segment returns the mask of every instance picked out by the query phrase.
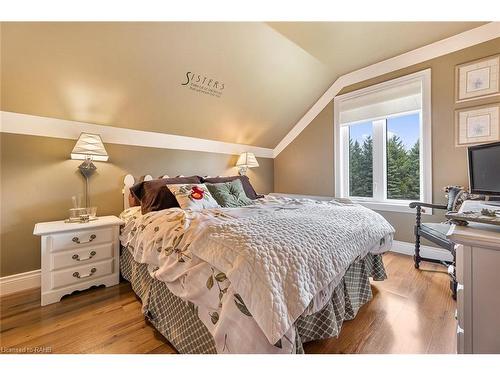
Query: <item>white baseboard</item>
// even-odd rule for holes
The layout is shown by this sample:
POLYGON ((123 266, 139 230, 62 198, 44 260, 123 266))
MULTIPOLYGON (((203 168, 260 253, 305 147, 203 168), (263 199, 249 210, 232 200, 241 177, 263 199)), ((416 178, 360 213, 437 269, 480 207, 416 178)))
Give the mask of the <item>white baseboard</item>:
POLYGON ((0 278, 0 296, 2 296, 13 293, 33 288, 40 287, 41 283, 41 271, 39 268, 38 270, 28 271, 28 272, 11 275, 0 278))
MULTIPOLYGON (((423 257, 440 260, 451 261, 453 260, 451 253, 443 249, 429 246, 421 245, 420 250, 420 255, 423 257)), ((412 243, 394 240, 391 250, 393 252, 409 255, 414 255, 414 249, 415 245, 412 243)))

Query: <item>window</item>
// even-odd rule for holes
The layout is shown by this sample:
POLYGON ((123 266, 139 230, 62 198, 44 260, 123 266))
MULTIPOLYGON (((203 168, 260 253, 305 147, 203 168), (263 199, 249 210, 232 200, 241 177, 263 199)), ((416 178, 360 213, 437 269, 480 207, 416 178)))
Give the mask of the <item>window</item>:
POLYGON ((373 197, 373 127, 371 122, 366 122, 349 126, 349 196, 354 197, 373 197))
POLYGON ((386 126, 386 159, 387 181, 387 199, 414 200, 420 200, 420 148, 419 144, 420 132, 420 112, 399 116, 387 119, 386 126))
POLYGON ((336 196, 351 198, 371 208, 382 210, 409 212, 408 202, 418 200, 431 202, 430 127, 430 70, 417 73, 336 97, 334 105, 335 115, 335 175, 336 196))

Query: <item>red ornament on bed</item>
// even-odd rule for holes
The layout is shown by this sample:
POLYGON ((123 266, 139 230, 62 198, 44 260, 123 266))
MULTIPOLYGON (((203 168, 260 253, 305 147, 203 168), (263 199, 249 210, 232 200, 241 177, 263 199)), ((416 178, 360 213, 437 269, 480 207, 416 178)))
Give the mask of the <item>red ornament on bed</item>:
POLYGON ((204 190, 199 188, 200 187, 194 186, 193 186, 191 190, 192 190, 191 195, 190 193, 191 198, 195 199, 196 200, 201 200, 204 196, 204 190))

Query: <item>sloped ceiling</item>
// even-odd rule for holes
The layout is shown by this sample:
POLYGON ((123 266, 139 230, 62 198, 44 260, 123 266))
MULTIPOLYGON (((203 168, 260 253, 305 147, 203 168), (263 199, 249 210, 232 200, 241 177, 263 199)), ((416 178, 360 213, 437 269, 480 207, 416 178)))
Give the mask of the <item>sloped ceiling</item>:
POLYGON ((333 80, 344 74, 432 43, 485 24, 484 22, 274 22, 269 23, 269 25, 326 65, 333 80))
POLYGON ((1 23, 1 110, 71 120, 273 148, 332 83, 340 75, 478 26, 483 23, 206 23, 1 23), (212 95, 194 90, 201 88, 183 84, 193 73, 211 84, 212 95))

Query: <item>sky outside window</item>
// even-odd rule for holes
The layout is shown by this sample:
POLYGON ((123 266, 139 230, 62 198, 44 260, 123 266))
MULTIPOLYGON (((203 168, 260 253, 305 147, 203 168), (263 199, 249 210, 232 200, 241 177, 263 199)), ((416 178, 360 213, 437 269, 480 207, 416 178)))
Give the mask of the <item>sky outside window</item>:
POLYGON ((415 113, 413 114, 400 116, 387 119, 387 138, 389 139, 392 137, 397 136, 402 142, 406 150, 410 150, 415 144, 419 140, 420 134, 420 113, 415 113))

